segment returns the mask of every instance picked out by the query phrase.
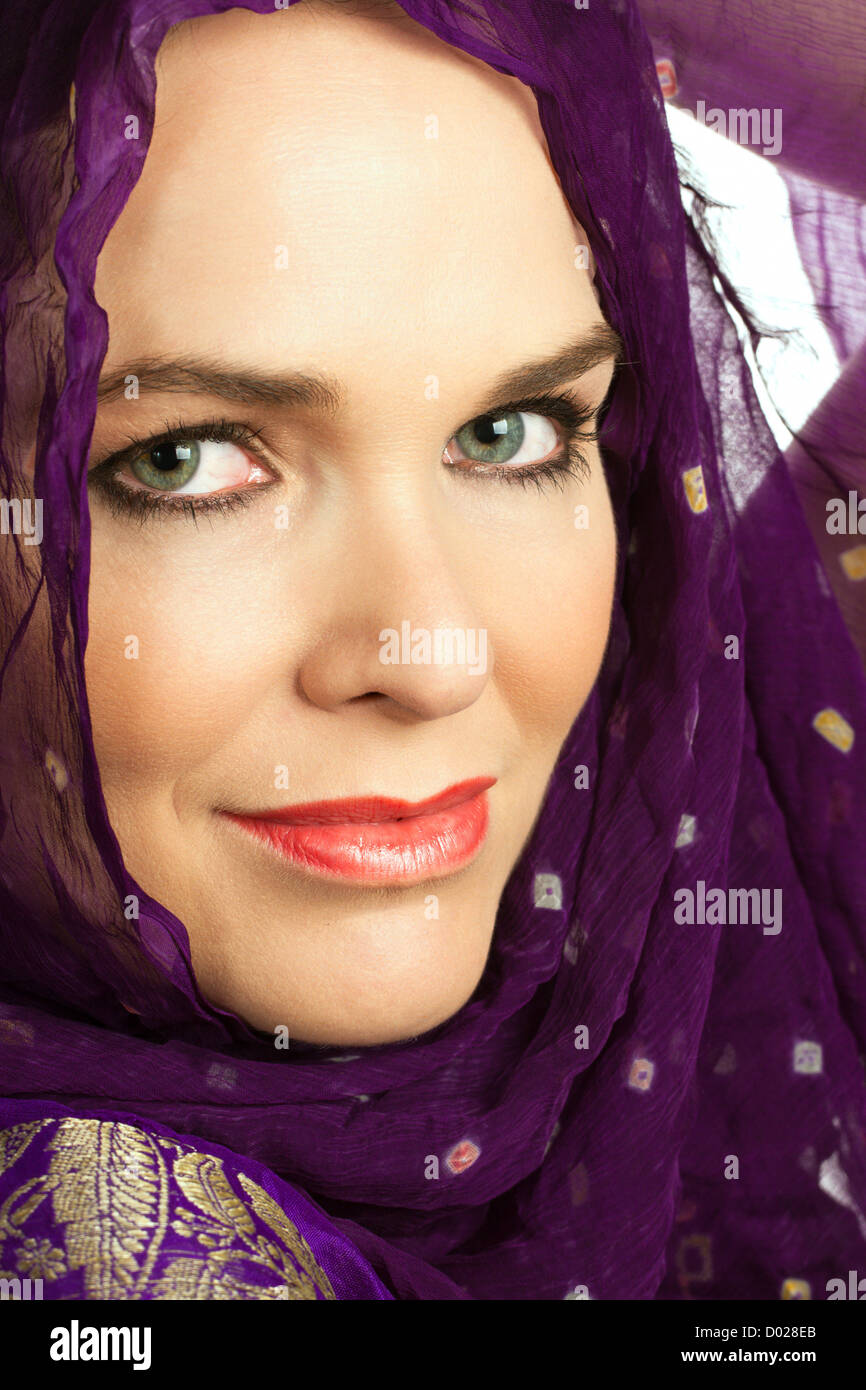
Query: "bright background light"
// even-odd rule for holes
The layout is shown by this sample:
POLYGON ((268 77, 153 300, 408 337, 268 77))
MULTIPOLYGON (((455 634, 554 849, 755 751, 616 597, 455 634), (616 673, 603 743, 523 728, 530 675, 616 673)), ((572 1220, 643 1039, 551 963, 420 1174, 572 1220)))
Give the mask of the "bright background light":
MULTIPOLYGON (((754 378, 757 393, 780 449, 786 449, 792 436, 780 417, 780 412, 795 430, 800 428, 839 376, 840 364, 833 344, 820 319, 812 289, 800 258, 793 228, 786 184, 776 169, 774 159, 743 147, 698 122, 693 115, 666 104, 672 141, 687 154, 698 183, 713 199, 730 206, 707 210, 707 222, 718 242, 725 272, 761 323, 796 333, 781 341, 764 337, 758 346, 757 363, 740 317, 731 309, 754 378)), ((684 202, 688 210, 693 195, 683 190, 684 202)))

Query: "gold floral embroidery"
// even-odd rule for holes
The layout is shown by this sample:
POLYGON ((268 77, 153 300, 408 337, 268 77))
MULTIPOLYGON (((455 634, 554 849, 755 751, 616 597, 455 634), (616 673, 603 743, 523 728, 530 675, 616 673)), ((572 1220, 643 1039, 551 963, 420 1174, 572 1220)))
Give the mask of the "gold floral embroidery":
POLYGON ((297 1299, 336 1298, 332 1286, 300 1232, 273 1198, 244 1173, 236 1174, 244 1195, 237 1192, 220 1158, 125 1123, 84 1118, 44 1119, 0 1131, 0 1174, 14 1165, 40 1131, 51 1126, 49 1168, 15 1188, 0 1207, 0 1255, 4 1241, 13 1240, 18 1271, 48 1281, 81 1270, 86 1299, 297 1299), (53 1217, 52 1239, 26 1234, 22 1227, 48 1197, 53 1217), (194 1241, 202 1253, 179 1252, 172 1236, 194 1241))
MULTIPOLYGON (((33 1178, 12 1191, 0 1207, 0 1252, 5 1239, 11 1238, 18 1242, 22 1225, 31 1216, 46 1194, 42 1180, 38 1178, 33 1178)), ((19 1160, 38 1133, 51 1122, 46 1119, 22 1124, 0 1131, 0 1176, 19 1160)), ((26 1237, 19 1248, 18 1263, 30 1253, 26 1237)), ((13 1272, 4 1270, 0 1274, 1 1278, 15 1278, 13 1272)))
POLYGON ((168 1186, 164 1161, 154 1140, 133 1126, 90 1119, 61 1120, 48 1146, 53 1153, 47 1180, 51 1191, 54 1219, 63 1225, 65 1246, 70 1270, 83 1269, 88 1298, 104 1300, 140 1297, 152 1272, 168 1223, 168 1186))
POLYGON ((27 1237, 22 1242, 16 1261, 17 1269, 26 1276, 35 1279, 42 1279, 50 1282, 65 1274, 67 1270, 63 1252, 52 1246, 50 1240, 27 1237))
POLYGON ((37 1133, 51 1121, 44 1119, 42 1120, 25 1123, 0 1131, 0 1175, 14 1164, 21 1156, 37 1133))

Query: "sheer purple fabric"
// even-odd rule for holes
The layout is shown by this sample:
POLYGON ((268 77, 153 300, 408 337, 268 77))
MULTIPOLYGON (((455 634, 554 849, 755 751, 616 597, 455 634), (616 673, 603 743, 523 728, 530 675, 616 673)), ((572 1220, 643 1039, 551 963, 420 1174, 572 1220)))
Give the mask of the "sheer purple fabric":
MULTIPOLYGON (((77 1115, 131 1115, 262 1164, 314 1200, 398 1298, 826 1298, 826 1281, 866 1267, 866 678, 787 467, 764 420, 708 254, 684 217, 652 45, 632 0, 402 0, 403 9, 442 38, 531 86, 561 186, 593 244, 603 310, 628 345, 602 435, 621 548, 611 640, 600 678, 563 747, 533 833, 503 892, 490 958, 476 994, 447 1024, 414 1041, 352 1052, 275 1048, 238 1018, 209 1004, 195 984, 185 926, 130 879, 107 819, 91 738, 84 687, 89 527, 84 476, 107 322, 92 293, 96 255, 141 171, 152 125, 155 52, 171 23, 230 8, 229 0, 61 0, 3 5, 2 454, 3 497, 43 499, 43 543, 13 530, 2 538, 3 658, 0 692, 0 1083, 9 1124, 19 1103, 61 1102, 77 1115), (718 905, 734 890, 751 890, 749 921, 722 922, 718 905), (127 114, 139 116, 140 139, 123 138, 127 114), (574 768, 588 766, 590 789, 575 788, 574 768), (688 889, 698 917, 683 921, 688 889)), ((837 277, 822 270, 852 357, 861 343, 862 308, 846 302, 862 279, 837 277)), ((814 449, 828 469, 839 454, 833 414, 815 427, 814 449)), ((809 122, 793 123, 808 165, 809 122)), ((725 52, 724 24, 706 42, 725 52)), ((673 54, 683 83, 689 59, 673 54)))
POLYGON ((842 368, 839 381, 824 398, 786 453, 787 461, 836 598, 866 664, 866 550, 846 531, 828 530, 828 502, 862 488, 866 390, 866 81, 864 74, 866 19, 857 0, 837 0, 818 11, 801 0, 716 0, 704 5, 678 6, 670 0, 641 0, 640 10, 651 32, 656 60, 663 65, 671 101, 686 111, 723 112, 726 134, 746 134, 754 115, 767 114, 769 130, 778 127, 780 149, 773 158, 787 183, 793 225, 803 265, 842 368))

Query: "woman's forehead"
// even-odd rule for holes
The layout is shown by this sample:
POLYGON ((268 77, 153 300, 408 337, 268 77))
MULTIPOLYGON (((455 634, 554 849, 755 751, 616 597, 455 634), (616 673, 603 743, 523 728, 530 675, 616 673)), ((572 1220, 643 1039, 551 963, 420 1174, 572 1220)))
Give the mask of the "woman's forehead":
POLYGON ((143 171, 100 256, 95 290, 111 321, 111 358, 199 351, 230 334, 240 354, 281 367, 281 346, 290 340, 295 353, 319 356, 323 337, 342 341, 350 352, 371 348, 371 324, 384 350, 411 357, 412 347, 454 357, 455 333, 465 355, 508 352, 508 337, 525 357, 527 333, 537 333, 539 352, 572 335, 576 321, 600 318, 585 265, 576 265, 575 244, 583 237, 553 172, 531 89, 444 43, 419 25, 371 23, 337 8, 301 5, 265 17, 238 10, 177 26, 158 67, 156 123, 143 171))

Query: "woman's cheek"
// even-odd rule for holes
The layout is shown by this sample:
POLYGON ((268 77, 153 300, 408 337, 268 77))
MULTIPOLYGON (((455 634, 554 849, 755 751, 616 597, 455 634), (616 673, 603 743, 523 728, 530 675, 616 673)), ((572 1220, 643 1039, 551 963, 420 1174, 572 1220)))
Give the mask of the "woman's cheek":
POLYGON ((85 674, 98 760, 104 781, 138 777, 169 781, 219 748, 244 719, 257 699, 257 683, 268 669, 268 642, 273 640, 259 608, 231 598, 241 577, 224 570, 219 584, 185 584, 183 573, 157 559, 150 567, 137 555, 134 566, 112 561, 95 547, 89 598, 89 638, 85 656, 85 674))
POLYGON ((573 509, 558 512, 543 539, 521 558, 520 565, 508 564, 506 586, 500 590, 497 602, 496 680, 524 731, 546 742, 552 740, 562 742, 594 684, 603 658, 608 636, 616 568, 615 528, 604 478, 592 488, 587 507, 589 526, 576 527, 573 509))

